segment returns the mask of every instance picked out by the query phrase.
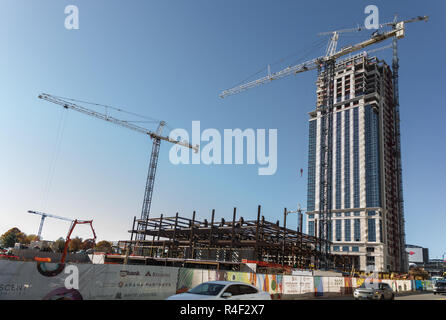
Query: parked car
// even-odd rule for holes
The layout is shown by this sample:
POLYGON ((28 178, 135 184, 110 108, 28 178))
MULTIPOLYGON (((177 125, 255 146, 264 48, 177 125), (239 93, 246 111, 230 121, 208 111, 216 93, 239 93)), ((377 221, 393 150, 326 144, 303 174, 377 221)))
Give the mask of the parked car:
POLYGON ((355 300, 363 299, 386 300, 394 300, 395 295, 391 287, 386 283, 368 282, 364 282, 359 288, 355 289, 353 293, 355 300))
POLYGON ((211 281, 203 283, 184 293, 174 295, 167 298, 166 300, 271 300, 270 294, 259 289, 251 285, 245 283, 228 281, 211 281))
POLYGON ((437 280, 435 284, 433 290, 434 295, 444 293, 446 293, 446 280, 437 280))

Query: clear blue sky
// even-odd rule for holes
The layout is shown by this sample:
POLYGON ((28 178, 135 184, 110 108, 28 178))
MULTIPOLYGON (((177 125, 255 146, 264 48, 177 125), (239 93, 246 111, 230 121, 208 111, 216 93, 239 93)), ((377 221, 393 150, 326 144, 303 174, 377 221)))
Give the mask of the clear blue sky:
MULTIPOLYGON (((308 114, 315 106, 315 71, 290 77, 223 100, 218 97, 220 91, 236 84, 265 66, 300 51, 295 60, 321 39, 316 34, 320 32, 352 27, 365 22, 364 8, 371 3, 379 6, 381 23, 392 20, 395 13, 404 19, 419 15, 430 15, 430 22, 407 25, 406 38, 400 41, 400 85, 402 144, 407 243, 428 247, 432 258, 440 257, 446 249, 444 200, 446 175, 444 167, 445 150, 444 65, 444 17, 446 6, 444 1, 284 1, 192 0, 188 1, 44 0, 3 0, 0 5, 0 90, 1 94, 0 111, 0 234, 15 225, 28 234, 37 233, 39 217, 28 214, 27 209, 41 210, 67 217, 93 220, 99 239, 115 240, 128 239, 133 216, 140 214, 151 144, 145 136, 72 111, 62 114, 62 108, 36 98, 42 92, 123 107, 127 110, 167 121, 170 127, 190 129, 192 120, 200 120, 202 128, 230 129, 237 128, 278 128, 278 170, 274 176, 257 176, 257 166, 198 165, 174 166, 168 160, 169 145, 162 144, 152 209, 153 216, 181 214, 189 217, 195 209, 199 219, 208 218, 214 207, 218 218, 231 218, 233 206, 246 219, 255 219, 257 205, 261 203, 266 219, 282 219, 284 207, 294 209, 299 201, 305 208, 307 175, 308 114), (66 30, 64 8, 70 4, 78 5, 80 12, 80 30, 66 30), (61 116, 66 116, 60 146, 55 148, 61 116), (44 196, 50 170, 55 170, 46 201, 44 196), (55 150, 59 151, 57 161, 51 166, 55 150), (304 168, 304 177, 300 177, 300 168, 304 168)), ((45 239, 65 237, 68 227, 67 222, 47 219, 43 233, 45 239)), ((370 32, 344 36, 341 46, 367 38, 370 32)), ((308 59, 324 54, 325 46, 308 52, 308 59)), ((377 52, 379 57, 391 62, 391 51, 377 52)), ((78 236, 89 237, 88 229, 79 230, 78 236)), ((290 227, 296 227, 296 216, 290 216, 290 227)), ((287 64, 273 65, 273 72, 287 64)))

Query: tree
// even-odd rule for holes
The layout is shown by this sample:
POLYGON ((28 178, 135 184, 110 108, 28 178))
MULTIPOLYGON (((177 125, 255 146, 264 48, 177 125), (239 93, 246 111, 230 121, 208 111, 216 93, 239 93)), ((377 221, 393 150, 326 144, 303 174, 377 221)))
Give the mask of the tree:
POLYGON ((87 251, 85 250, 92 249, 95 247, 95 243, 93 239, 86 239, 86 240, 82 242, 81 247, 81 249, 87 251))
POLYGON ((4 247, 14 247, 15 243, 23 243, 23 241, 26 236, 25 234, 20 231, 21 230, 16 227, 14 227, 9 230, 3 234, 0 238, 0 245, 4 247))
POLYGON ((26 235, 21 243, 29 245, 31 242, 35 241, 39 241, 40 239, 41 238, 36 235, 32 234, 28 235, 26 235))
POLYGON ((423 268, 419 267, 415 267, 410 269, 409 274, 416 280, 425 280, 430 278, 429 273, 423 268))
POLYGON ((101 252, 108 253, 112 253, 112 244, 109 242, 104 240, 99 242, 98 242, 96 246, 95 245, 95 250, 101 252))
POLYGON ((63 252, 65 244, 65 239, 61 237, 55 241, 53 245, 53 250, 56 252, 63 252))
POLYGON ((69 244, 69 251, 74 252, 79 251, 81 248, 82 243, 82 239, 78 237, 77 237, 73 239, 72 238, 69 244))

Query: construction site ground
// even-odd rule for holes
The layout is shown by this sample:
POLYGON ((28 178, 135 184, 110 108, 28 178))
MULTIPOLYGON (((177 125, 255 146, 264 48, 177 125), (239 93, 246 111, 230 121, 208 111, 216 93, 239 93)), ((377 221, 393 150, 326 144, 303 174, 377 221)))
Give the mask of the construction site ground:
MULTIPOLYGON (((446 295, 435 295, 430 291, 415 291, 413 292, 397 293, 394 300, 446 300, 446 295)), ((324 296, 316 296, 313 294, 306 294, 302 295, 284 296, 280 297, 281 300, 354 300, 353 294, 340 295, 336 294, 332 294, 330 295, 324 294, 324 296)))

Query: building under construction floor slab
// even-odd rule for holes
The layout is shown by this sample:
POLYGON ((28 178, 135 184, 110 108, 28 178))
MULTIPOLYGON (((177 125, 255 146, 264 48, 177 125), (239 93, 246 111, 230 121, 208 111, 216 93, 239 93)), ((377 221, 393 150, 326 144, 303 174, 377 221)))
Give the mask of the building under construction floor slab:
MULTIPOLYGON (((181 217, 177 214, 173 217, 161 217, 142 220, 134 219, 130 241, 120 241, 120 246, 124 249, 125 255, 108 256, 110 261, 137 264, 144 264, 236 270, 241 270, 242 265, 249 263, 257 265, 257 271, 262 268, 272 269, 301 268, 305 269, 318 268, 323 260, 327 258, 322 256, 323 239, 301 233, 302 220, 297 230, 286 229, 286 212, 283 226, 279 226, 279 220, 275 223, 267 221, 260 214, 261 207, 259 205, 257 220, 246 220, 242 217, 236 220, 236 207, 231 221, 221 220, 215 221, 215 210, 212 211, 211 219, 202 221, 196 220, 194 211, 192 219, 181 217)), ((331 265, 349 271, 356 264, 353 257, 346 260, 339 256, 329 256, 331 265)))

